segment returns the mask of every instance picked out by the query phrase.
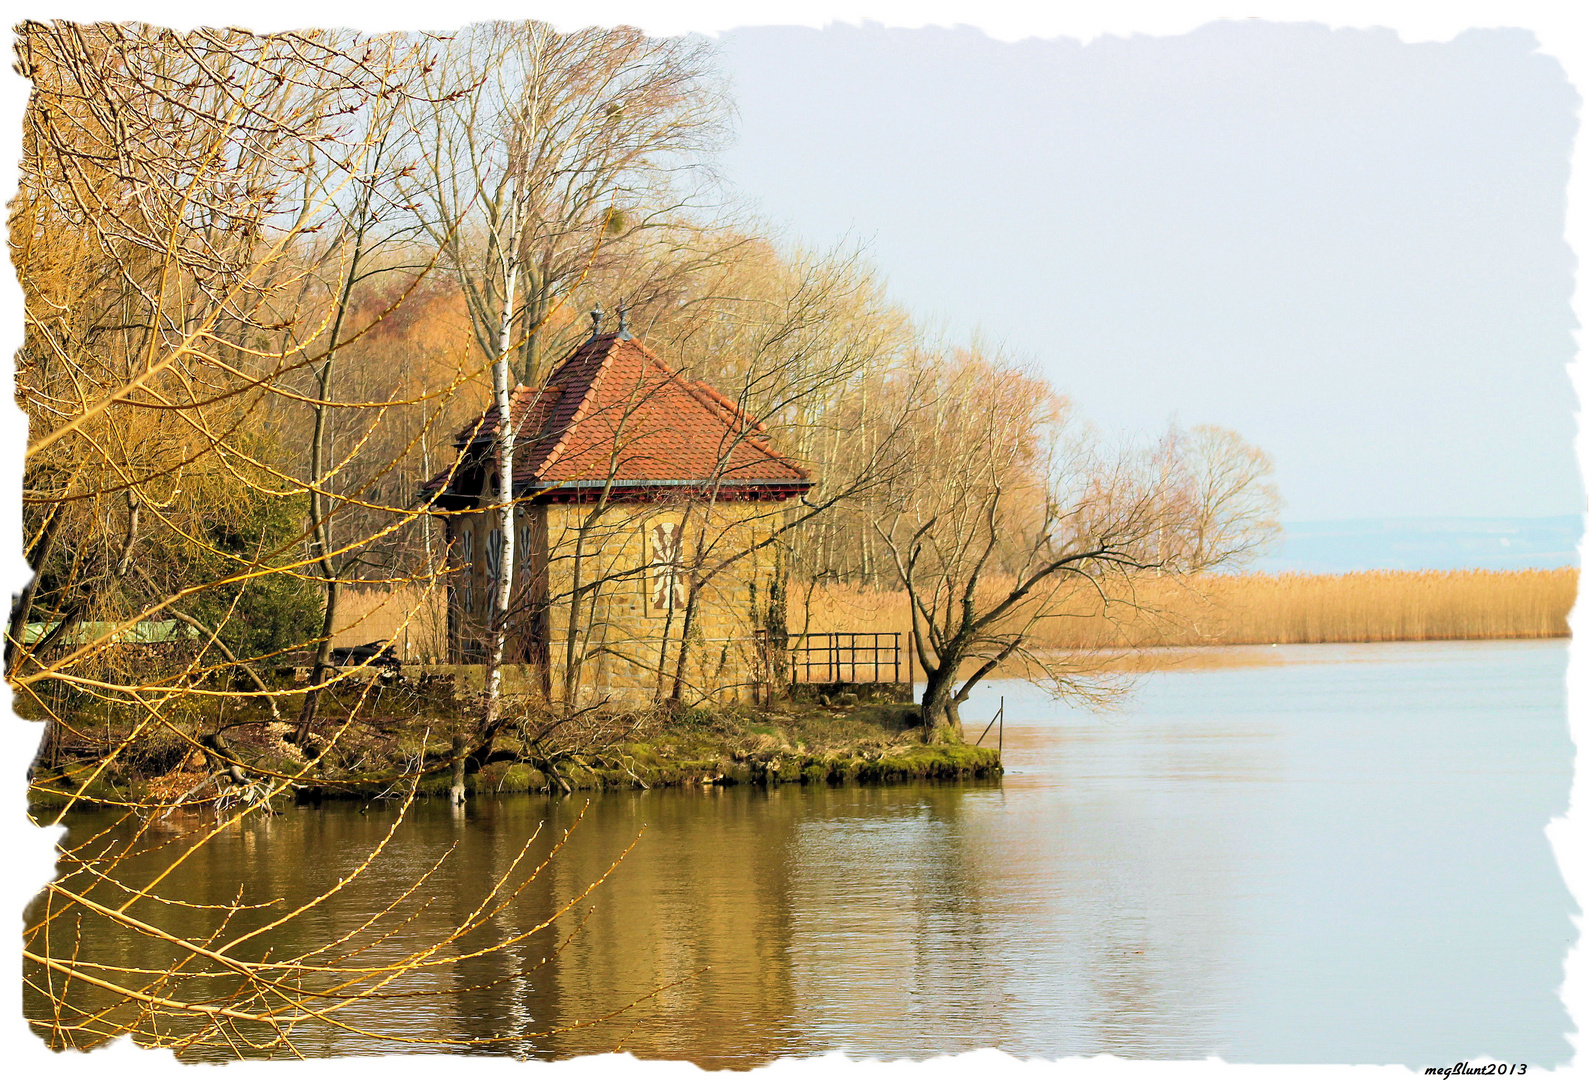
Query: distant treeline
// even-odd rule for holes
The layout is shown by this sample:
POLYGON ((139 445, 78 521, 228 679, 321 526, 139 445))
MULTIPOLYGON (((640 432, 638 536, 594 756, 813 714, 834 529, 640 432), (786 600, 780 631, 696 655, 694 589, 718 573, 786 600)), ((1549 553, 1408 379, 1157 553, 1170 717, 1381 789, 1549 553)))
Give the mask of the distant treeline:
MULTIPOLYGON (((1567 637, 1570 633, 1568 617, 1577 593, 1578 569, 1568 567, 1552 570, 1370 571, 1332 575, 1284 574, 1207 575, 1188 580, 1146 578, 1138 582, 1132 604, 1076 602, 1066 613, 1045 620, 1032 635, 1032 649, 1083 649, 1128 647, 1567 637)), ((791 632, 845 630, 910 630, 905 594, 831 586, 813 589, 809 606, 792 603, 791 632)))

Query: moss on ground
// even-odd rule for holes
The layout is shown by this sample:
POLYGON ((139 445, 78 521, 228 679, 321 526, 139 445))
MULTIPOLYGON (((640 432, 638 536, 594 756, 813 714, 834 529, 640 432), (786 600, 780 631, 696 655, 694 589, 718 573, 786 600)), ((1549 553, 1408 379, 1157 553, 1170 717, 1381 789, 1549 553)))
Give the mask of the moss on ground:
MULTIPOLYGON (((561 759, 545 771, 526 760, 494 761, 466 778, 466 787, 477 796, 553 790, 603 790, 737 784, 878 784, 927 779, 967 779, 999 776, 1003 770, 996 750, 955 743, 925 743, 916 705, 878 703, 842 707, 778 701, 771 707, 695 708, 676 715, 659 713, 636 727, 632 741, 561 759)), ((349 724, 306 774, 304 753, 285 738, 290 726, 265 715, 253 719, 239 708, 225 728, 229 751, 260 780, 301 775, 299 799, 392 797, 406 792, 417 767, 424 763, 417 794, 442 797, 449 787, 450 724, 429 707, 405 718, 386 712, 349 724)), ((204 754, 180 737, 166 735, 104 766, 83 793, 83 801, 113 804, 176 797, 203 780, 209 769, 204 754)), ((92 756, 78 753, 61 775, 37 775, 33 801, 35 813, 58 805, 99 765, 92 756)), ((524 749, 511 737, 496 744, 518 758, 524 749)), ((320 728, 333 731, 340 722, 328 712, 320 728)), ((189 734, 196 738, 207 729, 196 723, 189 734)))

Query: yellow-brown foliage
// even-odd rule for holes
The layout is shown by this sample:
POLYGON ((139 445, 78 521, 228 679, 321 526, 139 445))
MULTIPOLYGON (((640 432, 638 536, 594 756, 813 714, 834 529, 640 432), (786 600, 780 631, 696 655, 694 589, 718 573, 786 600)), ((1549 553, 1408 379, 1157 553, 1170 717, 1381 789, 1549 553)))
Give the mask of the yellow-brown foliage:
MULTIPOLYGON (((1578 571, 1572 567, 1551 570, 1414 572, 1373 571, 1335 575, 1283 574, 1207 575, 1185 583, 1150 577, 1137 583, 1133 607, 1123 603, 1072 607, 1060 616, 1044 620, 1034 636, 1033 647, 1062 649, 1122 647, 1563 637, 1569 634, 1568 616, 1577 594, 1578 571)), ((809 609, 797 590, 790 614, 791 633, 848 630, 908 631, 908 611, 904 593, 830 586, 813 589, 809 609)))

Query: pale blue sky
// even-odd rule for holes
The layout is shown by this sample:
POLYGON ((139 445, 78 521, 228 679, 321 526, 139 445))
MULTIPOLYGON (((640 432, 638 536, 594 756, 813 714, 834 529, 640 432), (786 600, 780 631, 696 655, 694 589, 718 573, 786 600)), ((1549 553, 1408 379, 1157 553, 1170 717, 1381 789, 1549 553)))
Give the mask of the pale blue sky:
POLYGON ((860 239, 907 307, 963 336, 975 329, 1035 362, 1106 432, 1154 432, 1168 420, 1229 425, 1274 453, 1290 519, 1548 515, 1582 512, 1585 503, 1572 447, 1575 401, 1564 366, 1572 357, 1572 256, 1563 236, 1564 195, 1579 96, 1527 31, 1472 30, 1445 44, 1402 44, 1394 33, 1244 21, 1209 25, 1188 35, 999 43, 974 30, 747 28, 721 39, 741 116, 739 141, 724 160, 730 180, 771 220, 810 244, 860 239))

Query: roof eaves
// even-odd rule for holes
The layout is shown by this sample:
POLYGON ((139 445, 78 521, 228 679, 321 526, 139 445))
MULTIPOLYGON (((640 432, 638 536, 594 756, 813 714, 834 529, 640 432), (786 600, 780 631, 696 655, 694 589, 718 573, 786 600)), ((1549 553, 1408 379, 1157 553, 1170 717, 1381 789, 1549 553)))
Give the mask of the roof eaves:
MULTIPOLYGON (((553 481, 535 480, 516 487, 516 497, 521 494, 542 494, 561 491, 578 492, 605 490, 613 494, 634 490, 685 489, 698 489, 714 487, 713 481, 705 479, 645 480, 625 480, 553 481)), ((792 494, 807 492, 813 485, 810 479, 765 478, 740 480, 716 485, 720 493, 748 490, 788 491, 792 494)))

